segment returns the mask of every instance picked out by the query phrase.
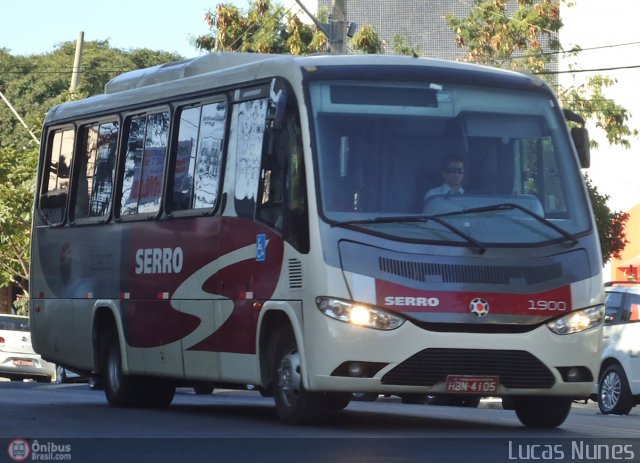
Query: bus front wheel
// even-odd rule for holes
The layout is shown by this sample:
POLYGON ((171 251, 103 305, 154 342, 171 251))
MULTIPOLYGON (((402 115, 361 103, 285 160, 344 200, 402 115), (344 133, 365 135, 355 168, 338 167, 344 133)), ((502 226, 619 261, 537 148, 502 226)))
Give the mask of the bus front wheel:
POLYGON ((326 395, 307 391, 304 387, 302 379, 301 359, 294 336, 290 329, 284 328, 274 338, 272 366, 273 389, 277 413, 283 422, 289 424, 310 424, 318 421, 323 418, 328 409, 328 405, 326 395))
POLYGON ((539 396, 514 396, 512 399, 514 408, 517 416, 523 425, 528 427, 543 428, 554 428, 561 425, 567 417, 570 411, 573 399, 565 397, 539 396))
POLYGON ((105 337, 104 356, 104 366, 103 373, 105 394, 109 405, 116 407, 135 407, 144 405, 149 391, 148 383, 145 378, 133 376, 125 375, 122 370, 121 352, 117 336, 111 333, 105 337))

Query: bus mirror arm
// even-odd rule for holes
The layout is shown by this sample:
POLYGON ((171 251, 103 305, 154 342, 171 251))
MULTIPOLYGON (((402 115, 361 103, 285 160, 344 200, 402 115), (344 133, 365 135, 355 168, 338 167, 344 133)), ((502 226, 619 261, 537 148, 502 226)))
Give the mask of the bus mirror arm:
POLYGON ((276 132, 284 128, 286 115, 286 110, 288 98, 286 92, 282 91, 279 95, 275 102, 275 111, 272 122, 271 126, 276 132))

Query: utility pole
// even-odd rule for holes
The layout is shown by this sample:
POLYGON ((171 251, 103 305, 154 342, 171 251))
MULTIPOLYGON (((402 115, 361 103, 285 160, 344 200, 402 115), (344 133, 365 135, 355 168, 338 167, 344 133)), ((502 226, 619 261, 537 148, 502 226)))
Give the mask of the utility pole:
POLYGON ((0 97, 5 103, 13 113, 15 116, 24 127, 29 133, 35 142, 38 144, 40 143, 38 139, 35 135, 29 128, 28 126, 20 115, 9 101, 1 91, 0 92, 0 97))
MULTIPOLYGON (((314 23, 324 34, 328 38, 330 46, 330 52, 334 54, 344 54, 346 51, 347 21, 347 0, 332 0, 332 11, 330 17, 330 24, 325 24, 320 22, 304 5, 301 0, 294 0, 311 19, 314 23)), ((354 30, 357 26, 353 22, 351 26, 354 30)))
POLYGON ((331 25, 331 35, 330 39, 331 47, 330 49, 331 53, 340 54, 344 54, 346 50, 345 41, 346 41, 347 17, 347 0, 332 0, 331 25))
POLYGON ((84 33, 82 30, 78 35, 76 46, 74 62, 71 80, 69 91, 73 94, 77 89, 80 76, 80 70, 82 55, 84 33))

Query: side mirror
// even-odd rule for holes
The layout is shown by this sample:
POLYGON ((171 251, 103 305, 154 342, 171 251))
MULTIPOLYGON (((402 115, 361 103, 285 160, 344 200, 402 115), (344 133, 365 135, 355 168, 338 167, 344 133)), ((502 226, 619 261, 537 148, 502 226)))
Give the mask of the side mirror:
POLYGON ((589 137, 587 129, 583 127, 573 127, 571 130, 571 134, 579 159, 582 168, 586 168, 590 167, 590 152, 589 137))
POLYGON ((586 168, 590 167, 590 152, 589 137, 587 129, 584 128, 585 122, 584 118, 575 112, 565 108, 563 110, 563 114, 567 122, 574 122, 580 126, 571 128, 571 136, 578 155, 579 160, 582 168, 586 168))

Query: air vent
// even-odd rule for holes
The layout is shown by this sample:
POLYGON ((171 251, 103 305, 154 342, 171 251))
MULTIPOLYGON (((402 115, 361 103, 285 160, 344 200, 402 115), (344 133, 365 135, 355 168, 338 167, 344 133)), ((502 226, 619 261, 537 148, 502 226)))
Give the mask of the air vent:
POLYGON ((381 257, 379 259, 380 270, 387 273, 421 282, 438 279, 444 283, 466 283, 508 285, 512 284, 513 280, 521 280, 530 285, 553 280, 562 276, 562 265, 557 263, 535 267, 525 266, 490 266, 434 263, 414 262, 381 257))
POLYGON ((290 289, 300 289, 303 287, 302 268, 302 263, 297 259, 289 259, 288 263, 289 271, 289 285, 290 289))
POLYGON ((517 389, 550 388, 554 385, 555 379, 550 370, 538 359, 528 352, 513 350, 450 349, 442 349, 434 348, 424 350, 412 356, 387 373, 382 379, 382 384, 431 386, 445 381, 447 375, 483 375, 498 376, 505 387, 517 389))

